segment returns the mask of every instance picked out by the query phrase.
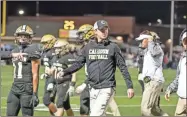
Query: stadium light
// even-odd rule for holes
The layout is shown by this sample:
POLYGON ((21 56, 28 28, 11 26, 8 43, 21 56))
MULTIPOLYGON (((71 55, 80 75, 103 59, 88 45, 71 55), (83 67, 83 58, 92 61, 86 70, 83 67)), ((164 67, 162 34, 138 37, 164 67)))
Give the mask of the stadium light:
POLYGON ((185 19, 187 19, 187 16, 185 15, 182 17, 185 19))
POLYGON ((24 10, 21 9, 18 11, 19 15, 23 15, 24 14, 24 10))
POLYGON ((123 39, 123 37, 122 36, 118 36, 115 38, 119 41, 122 41, 123 39))
POLYGON ((160 24, 162 24, 162 20, 161 19, 157 19, 157 22, 160 24))

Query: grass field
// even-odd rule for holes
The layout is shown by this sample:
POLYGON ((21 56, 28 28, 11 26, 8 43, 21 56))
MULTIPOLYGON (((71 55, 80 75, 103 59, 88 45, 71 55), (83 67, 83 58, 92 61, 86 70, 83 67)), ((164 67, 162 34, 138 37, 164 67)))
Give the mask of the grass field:
MULTIPOLYGON (((115 98, 120 110, 121 115, 126 116, 141 116, 140 112, 141 92, 141 88, 137 80, 137 69, 133 68, 130 68, 129 71, 131 75, 134 86, 135 93, 135 97, 133 99, 129 99, 127 98, 125 82, 122 77, 122 76, 119 70, 116 71, 116 79, 117 81, 116 94, 115 98)), ((12 66, 2 66, 1 69, 1 76, 2 80, 1 85, 1 115, 4 116, 6 115, 6 102, 7 98, 12 82, 13 70, 12 66)), ((174 115, 175 109, 177 101, 177 95, 172 95, 172 96, 169 103, 164 99, 164 95, 162 93, 161 100, 161 105, 162 109, 166 112, 171 116, 174 115)), ((44 89, 44 80, 40 80, 39 91, 40 103, 39 107, 35 108, 37 109, 35 112, 35 116, 49 116, 49 114, 46 109, 47 108, 42 105, 42 97, 44 89)), ((175 70, 171 70, 167 69, 169 70, 164 70, 164 76, 166 80, 164 89, 165 87, 172 81, 175 76, 175 70)), ((73 109, 75 113, 75 115, 79 116, 79 96, 75 96, 71 98, 71 104, 73 109)), ((84 80, 84 70, 82 69, 77 73, 78 81, 77 85, 81 84, 84 80)), ((42 67, 40 70, 40 73, 42 73, 43 69, 42 67)), ((18 115, 21 115, 21 111, 20 114, 18 115)))

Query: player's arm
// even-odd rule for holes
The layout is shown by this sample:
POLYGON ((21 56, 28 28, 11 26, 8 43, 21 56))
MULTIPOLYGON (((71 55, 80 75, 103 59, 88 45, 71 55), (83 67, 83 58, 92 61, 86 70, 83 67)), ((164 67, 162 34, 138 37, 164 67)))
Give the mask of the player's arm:
MULTIPOLYGON (((72 74, 72 77, 71 81, 70 86, 67 92, 69 93, 69 96, 73 96, 75 91, 76 77, 76 72, 72 74)), ((68 65, 69 68, 71 65, 68 65)))
POLYGON ((46 73, 50 76, 54 76, 55 74, 55 72, 56 68, 54 64, 56 60, 57 59, 52 58, 54 59, 50 60, 50 62, 48 62, 49 66, 46 70, 45 68, 45 73, 46 73))
POLYGON ((31 103, 33 107, 35 107, 39 104, 39 100, 37 95, 38 95, 39 80, 39 75, 40 61, 40 56, 34 56, 36 57, 31 58, 33 57, 29 58, 31 59, 32 70, 32 74, 33 80, 32 78, 33 82, 32 80, 33 88, 33 93, 32 98, 30 104, 31 106, 31 103))
POLYGON ((0 51, 0 56, 1 60, 7 60, 12 58, 16 58, 23 59, 23 55, 28 55, 25 53, 14 53, 10 51, 0 51))
MULTIPOLYGON (((72 86, 74 87, 76 83, 76 72, 72 74, 71 85, 72 86)), ((70 67, 72 65, 67 66, 70 67)))
POLYGON ((31 60, 32 68, 33 82, 33 93, 36 94, 37 94, 38 90, 39 80, 39 73, 40 63, 41 53, 40 48, 33 48, 36 49, 35 51, 30 54, 29 55, 29 59, 31 60))
POLYGON ((40 60, 38 59, 36 60, 32 60, 32 67, 33 81, 33 93, 37 93, 38 92, 39 78, 39 72, 40 64, 40 60))
POLYGON ((133 89, 133 85, 130 74, 129 75, 128 69, 126 65, 126 63, 124 57, 122 56, 120 48, 116 45, 115 50, 115 57, 116 63, 120 70, 126 83, 127 88, 129 89, 133 89))

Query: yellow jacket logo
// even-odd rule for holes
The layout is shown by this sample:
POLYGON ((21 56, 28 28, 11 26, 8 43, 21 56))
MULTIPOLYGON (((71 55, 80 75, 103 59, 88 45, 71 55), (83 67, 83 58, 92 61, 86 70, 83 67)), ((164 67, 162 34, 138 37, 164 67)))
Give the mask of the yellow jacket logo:
POLYGON ((66 21, 68 20, 64 21, 64 29, 69 30, 74 30, 75 27, 74 22, 75 21, 66 21))

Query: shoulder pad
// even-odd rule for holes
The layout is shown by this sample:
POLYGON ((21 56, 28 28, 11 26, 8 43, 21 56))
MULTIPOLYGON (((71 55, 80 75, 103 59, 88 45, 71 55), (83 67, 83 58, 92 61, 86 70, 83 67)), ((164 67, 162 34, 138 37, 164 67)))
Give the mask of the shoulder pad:
POLYGON ((28 48, 27 52, 29 55, 31 59, 40 59, 41 57, 41 51, 42 53, 41 45, 39 44, 31 44, 28 48))

